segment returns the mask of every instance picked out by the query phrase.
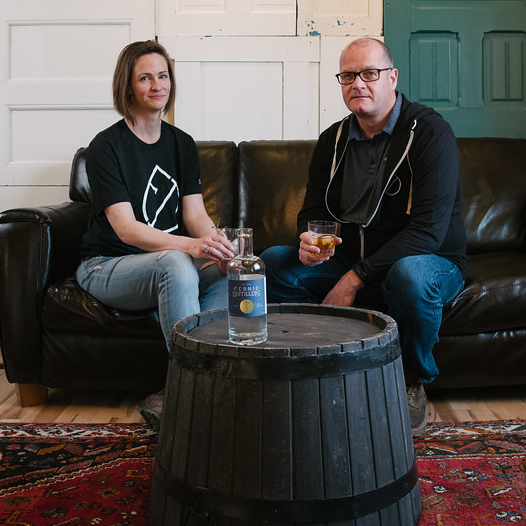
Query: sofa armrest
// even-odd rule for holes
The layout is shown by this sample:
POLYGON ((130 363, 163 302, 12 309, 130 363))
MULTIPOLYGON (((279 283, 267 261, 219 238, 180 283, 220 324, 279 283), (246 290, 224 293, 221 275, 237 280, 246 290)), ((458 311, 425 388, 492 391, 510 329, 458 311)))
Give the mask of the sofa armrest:
POLYGON ((81 239, 86 227, 89 216, 90 208, 87 203, 68 202, 58 205, 9 210, 0 213, 0 337, 7 377, 10 382, 23 383, 40 383, 41 375, 41 349, 42 335, 41 316, 44 296, 49 285, 73 272, 78 264, 81 239))

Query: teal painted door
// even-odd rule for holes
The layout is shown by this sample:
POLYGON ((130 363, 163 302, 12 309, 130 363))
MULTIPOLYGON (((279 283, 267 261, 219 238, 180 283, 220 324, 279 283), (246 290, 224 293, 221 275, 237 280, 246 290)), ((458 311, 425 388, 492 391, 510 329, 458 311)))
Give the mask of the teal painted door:
POLYGON ((395 65, 399 71, 399 89, 411 99, 435 108, 448 120, 458 137, 503 137, 526 138, 526 0, 384 0, 384 37, 393 54, 395 65))

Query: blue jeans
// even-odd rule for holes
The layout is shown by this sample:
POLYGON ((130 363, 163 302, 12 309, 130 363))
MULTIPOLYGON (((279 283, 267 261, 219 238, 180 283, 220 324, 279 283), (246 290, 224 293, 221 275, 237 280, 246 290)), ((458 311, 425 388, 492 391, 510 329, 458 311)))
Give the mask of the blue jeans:
MULTIPOLYGON (((391 316, 398 324, 404 367, 415 373, 422 382, 427 383, 433 381, 439 373, 432 351, 437 341, 442 318, 442 309, 458 295, 463 288, 464 282, 460 271, 456 265, 447 259, 432 254, 406 257, 399 260, 391 267, 381 285, 362 289, 356 296, 355 305, 384 312, 391 316)), ((326 262, 313 266, 305 266, 299 261, 297 247, 280 246, 267 249, 261 256, 266 266, 267 274, 267 299, 271 303, 292 302, 320 303, 343 275, 357 262, 344 254, 338 252, 326 262)))
POLYGON ((94 257, 81 263, 76 272, 76 278, 80 286, 98 300, 109 307, 134 311, 157 308, 162 331, 169 350, 174 324, 183 318, 201 311, 227 306, 227 279, 215 263, 202 267, 208 260, 195 260, 186 253, 174 250, 116 257, 94 257))

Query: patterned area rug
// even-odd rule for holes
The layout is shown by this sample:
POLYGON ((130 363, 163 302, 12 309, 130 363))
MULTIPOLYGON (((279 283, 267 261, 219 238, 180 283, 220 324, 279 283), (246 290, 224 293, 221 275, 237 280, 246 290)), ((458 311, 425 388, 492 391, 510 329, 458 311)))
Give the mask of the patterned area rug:
MULTIPOLYGON (((147 515, 148 497, 157 436, 144 425, 60 425, 4 425, 0 426, 0 524, 35 526, 103 525, 116 526, 148 526, 147 515)), ((415 440, 423 511, 419 526, 503 526, 507 523, 526 524, 526 422, 494 422, 462 424, 432 424, 426 436, 415 440)))

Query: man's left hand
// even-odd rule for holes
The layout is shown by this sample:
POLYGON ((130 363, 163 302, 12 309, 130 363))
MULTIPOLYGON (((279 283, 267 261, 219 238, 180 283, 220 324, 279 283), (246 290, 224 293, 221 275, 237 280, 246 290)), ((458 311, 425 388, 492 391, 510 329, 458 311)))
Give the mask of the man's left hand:
POLYGON ((347 307, 353 305, 354 303, 357 292, 364 287, 364 283, 362 281, 354 271, 355 270, 351 270, 343 275, 334 287, 331 289, 322 302, 322 304, 347 307))

